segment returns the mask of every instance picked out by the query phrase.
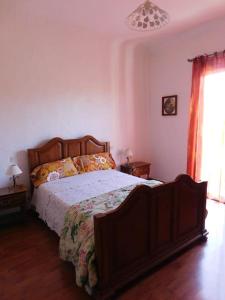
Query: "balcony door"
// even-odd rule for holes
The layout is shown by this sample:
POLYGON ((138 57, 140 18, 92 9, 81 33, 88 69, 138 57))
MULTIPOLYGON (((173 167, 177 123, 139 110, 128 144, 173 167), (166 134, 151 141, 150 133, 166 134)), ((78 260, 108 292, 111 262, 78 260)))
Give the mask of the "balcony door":
POLYGON ((225 72, 218 72, 205 76, 204 80, 203 103, 203 116, 202 139, 202 152, 201 159, 200 180, 208 180, 208 197, 225 203, 225 72))

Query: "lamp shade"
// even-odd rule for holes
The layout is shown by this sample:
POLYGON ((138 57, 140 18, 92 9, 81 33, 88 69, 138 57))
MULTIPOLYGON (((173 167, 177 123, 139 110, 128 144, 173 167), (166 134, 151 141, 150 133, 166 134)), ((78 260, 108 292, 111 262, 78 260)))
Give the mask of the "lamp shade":
POLYGON ((22 174, 22 170, 17 166, 19 165, 10 165, 6 171, 6 175, 9 176, 14 176, 22 174))
POLYGON ((131 149, 129 147, 126 151, 126 155, 127 157, 132 158, 133 157, 133 153, 131 149))
POLYGON ((129 28, 134 30, 141 31, 148 31, 158 29, 165 25, 169 22, 169 14, 165 11, 154 4, 148 0, 145 1, 145 2, 138 6, 138 8, 136 9, 128 16, 126 21, 129 28))

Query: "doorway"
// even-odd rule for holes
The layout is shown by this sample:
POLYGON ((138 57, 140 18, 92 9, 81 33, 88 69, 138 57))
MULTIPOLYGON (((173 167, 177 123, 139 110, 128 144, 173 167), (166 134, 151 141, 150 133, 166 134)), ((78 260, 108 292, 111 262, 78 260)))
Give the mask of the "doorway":
POLYGON ((221 202, 225 202, 225 72, 218 72, 205 76, 204 80, 203 103, 202 149, 200 175, 200 179, 208 181, 208 197, 221 202))

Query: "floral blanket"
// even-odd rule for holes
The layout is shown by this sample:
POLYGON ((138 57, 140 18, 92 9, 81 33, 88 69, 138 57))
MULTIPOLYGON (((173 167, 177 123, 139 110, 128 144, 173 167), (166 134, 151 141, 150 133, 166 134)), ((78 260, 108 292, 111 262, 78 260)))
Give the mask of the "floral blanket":
MULTIPOLYGON (((64 226, 60 238, 60 247, 59 245, 60 257, 64 260, 74 263, 76 274, 76 282, 78 286, 85 286, 94 287, 97 283, 97 275, 95 261, 94 227, 93 216, 99 213, 103 213, 116 208, 125 200, 128 195, 137 185, 137 184, 116 190, 84 201, 83 201, 78 204, 71 206, 67 212, 65 217, 64 226)), ((161 184, 159 183, 161 182, 152 180, 143 183, 151 187, 161 184)))

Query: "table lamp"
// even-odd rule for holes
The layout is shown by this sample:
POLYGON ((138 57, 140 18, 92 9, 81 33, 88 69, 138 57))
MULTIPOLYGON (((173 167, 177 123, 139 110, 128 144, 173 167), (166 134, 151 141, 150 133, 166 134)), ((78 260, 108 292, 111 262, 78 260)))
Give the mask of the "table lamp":
POLYGON ((17 166, 19 165, 14 164, 12 165, 10 165, 6 171, 6 175, 12 177, 13 181, 13 186, 15 189, 16 185, 16 177, 21 174, 22 174, 22 170, 17 166))

